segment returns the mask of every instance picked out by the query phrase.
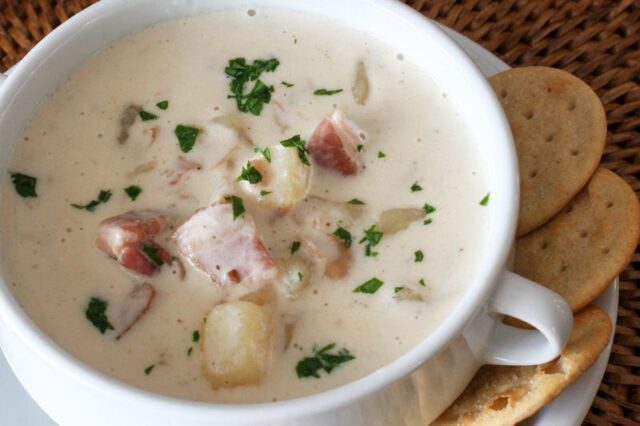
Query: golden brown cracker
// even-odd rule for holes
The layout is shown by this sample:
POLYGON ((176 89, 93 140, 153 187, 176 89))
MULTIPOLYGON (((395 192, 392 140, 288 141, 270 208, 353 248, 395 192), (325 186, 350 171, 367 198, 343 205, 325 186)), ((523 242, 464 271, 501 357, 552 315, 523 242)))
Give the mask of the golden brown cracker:
POLYGON ((542 227, 517 240, 514 272, 547 287, 564 297, 574 312, 590 303, 603 292, 611 281, 623 271, 635 251, 640 233, 640 207, 634 191, 621 177, 606 169, 599 168, 586 187, 569 203, 567 207, 542 227))
POLYGON ((565 206, 574 195, 584 186, 599 164, 606 140, 606 116, 599 98, 585 82, 564 71, 546 67, 523 67, 502 72, 490 78, 490 82, 501 102, 509 121, 516 145, 520 170, 521 199, 517 235, 521 236, 542 225, 565 206))
POLYGON ((438 426, 459 425, 488 425, 492 426, 513 425, 531 416, 556 397, 594 363, 598 356, 609 342, 612 327, 608 314, 594 306, 589 306, 575 316, 573 329, 568 343, 560 356, 553 361, 539 366, 485 366, 481 368, 464 392, 432 425, 438 426))

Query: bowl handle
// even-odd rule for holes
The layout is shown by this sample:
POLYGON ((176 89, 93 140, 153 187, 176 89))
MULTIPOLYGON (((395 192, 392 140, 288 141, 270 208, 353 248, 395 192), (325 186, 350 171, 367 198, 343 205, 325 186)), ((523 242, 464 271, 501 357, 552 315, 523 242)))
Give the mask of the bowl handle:
POLYGON ((498 288, 489 303, 489 313, 512 316, 533 326, 536 330, 518 328, 502 323, 499 317, 484 358, 484 364, 505 365, 533 365, 547 362, 557 357, 565 346, 571 333, 573 321, 571 309, 560 295, 519 275, 506 271, 498 288))

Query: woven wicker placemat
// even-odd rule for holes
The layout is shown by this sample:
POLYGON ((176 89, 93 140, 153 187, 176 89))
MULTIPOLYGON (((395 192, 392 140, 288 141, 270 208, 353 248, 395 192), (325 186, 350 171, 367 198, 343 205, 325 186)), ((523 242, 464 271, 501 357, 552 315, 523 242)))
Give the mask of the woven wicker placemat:
MULTIPOLYGON (((608 138, 602 165, 615 171, 626 179, 638 193, 640 184, 640 0, 578 0, 574 1, 552 0, 402 0, 424 14, 468 36, 499 56, 511 66, 544 65, 565 69, 586 81, 599 94, 606 108, 608 120, 608 138)), ((637 285, 640 274, 640 254, 637 250, 631 264, 621 276, 620 307, 613 350, 605 376, 585 423, 598 425, 613 424, 640 425, 640 353, 640 290, 637 285)), ((96 0, 0 0, 0 71, 14 64, 40 39, 63 21, 96 0)))

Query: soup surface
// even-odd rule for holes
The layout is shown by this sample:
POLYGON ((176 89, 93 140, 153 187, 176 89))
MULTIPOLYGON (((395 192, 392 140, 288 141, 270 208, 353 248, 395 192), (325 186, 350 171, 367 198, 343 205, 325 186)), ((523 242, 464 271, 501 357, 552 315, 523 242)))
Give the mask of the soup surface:
POLYGON ((429 72, 369 36, 326 19, 282 11, 239 10, 162 23, 117 41, 81 65, 35 112, 11 158, 10 173, 2 182, 1 241, 7 281, 18 301, 38 326, 65 350, 104 373, 144 389, 185 399, 224 402, 257 402, 288 399, 325 390, 355 380, 393 361, 429 335, 458 303, 477 268, 489 230, 488 185, 477 141, 442 89, 429 79, 429 72))

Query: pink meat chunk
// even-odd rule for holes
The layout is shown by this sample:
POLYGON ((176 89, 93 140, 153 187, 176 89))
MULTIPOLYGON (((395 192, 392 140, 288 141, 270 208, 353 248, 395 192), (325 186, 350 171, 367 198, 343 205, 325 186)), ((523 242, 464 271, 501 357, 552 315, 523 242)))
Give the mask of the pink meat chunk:
POLYGON ((178 249, 190 262, 194 267, 206 273, 212 281, 224 286, 242 285, 251 290, 256 290, 273 281, 278 273, 276 265, 262 242, 257 235, 255 223, 247 211, 241 216, 234 219, 232 205, 225 202, 218 202, 213 205, 199 210, 177 229, 174 235, 178 249))
POLYGON ((308 148, 315 163, 322 167, 339 173, 346 176, 357 174, 360 168, 358 160, 358 145, 362 145, 364 142, 357 127, 351 123, 341 111, 335 111, 330 117, 322 120, 315 129, 309 141, 308 148))
POLYGON ((98 236, 96 243, 98 248, 116 260, 124 267, 138 273, 149 276, 157 273, 162 263, 171 264, 171 254, 152 239, 172 224, 172 220, 168 217, 159 212, 151 210, 141 210, 133 211, 109 218, 99 223, 98 236), (148 255, 152 253, 153 258, 148 255))

